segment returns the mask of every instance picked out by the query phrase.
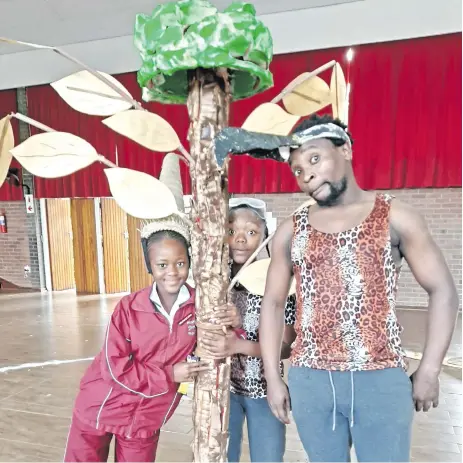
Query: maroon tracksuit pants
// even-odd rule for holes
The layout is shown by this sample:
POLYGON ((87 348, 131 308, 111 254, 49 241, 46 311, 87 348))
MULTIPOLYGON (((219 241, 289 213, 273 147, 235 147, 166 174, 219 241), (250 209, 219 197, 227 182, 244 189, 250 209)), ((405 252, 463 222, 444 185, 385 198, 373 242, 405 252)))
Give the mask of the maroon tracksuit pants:
MULTIPOLYGON (((83 423, 75 415, 73 416, 65 451, 64 462, 107 462, 111 442, 113 434, 98 430, 90 426, 83 423)), ((124 436, 114 435, 115 441, 115 462, 154 462, 160 433, 158 430, 151 438, 128 438, 124 436)))

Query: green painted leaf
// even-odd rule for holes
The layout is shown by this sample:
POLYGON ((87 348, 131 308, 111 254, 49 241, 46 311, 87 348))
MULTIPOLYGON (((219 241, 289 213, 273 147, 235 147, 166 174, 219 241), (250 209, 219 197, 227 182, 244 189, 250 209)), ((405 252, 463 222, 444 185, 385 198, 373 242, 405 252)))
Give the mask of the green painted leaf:
POLYGON ((175 48, 176 42, 182 41, 183 35, 183 27, 179 25, 167 28, 166 28, 156 43, 156 50, 159 51, 167 50, 170 48, 175 48))
POLYGON ((183 0, 176 3, 184 16, 184 24, 188 26, 197 23, 201 21, 205 18, 209 16, 213 15, 217 13, 217 9, 210 4, 209 2, 200 0, 195 1, 187 0, 183 0))
POLYGON ((244 34, 234 38, 229 42, 228 49, 230 54, 234 57, 240 57, 244 56, 246 52, 250 47, 251 42, 253 38, 248 34, 244 34))
POLYGON ((251 50, 248 54, 247 56, 248 60, 249 60, 263 67, 265 67, 267 62, 268 62, 267 56, 265 53, 258 50, 251 50))
POLYGON ((221 13, 206 0, 182 0, 177 2, 164 3, 156 7, 151 16, 137 15, 135 23, 135 35, 134 40, 143 62, 137 76, 139 84, 143 89, 143 99, 148 102, 153 100, 170 103, 185 103, 188 93, 187 71, 200 67, 207 68, 228 67, 230 74, 234 100, 248 97, 265 90, 274 83, 269 68, 273 53, 270 31, 256 18, 255 8, 249 3, 233 3, 221 13))
POLYGON ((224 10, 224 13, 230 13, 235 12, 240 14, 243 13, 250 14, 248 15, 254 16, 256 15, 256 11, 253 5, 249 3, 234 2, 224 10))
POLYGON ((159 16, 161 24, 161 27, 166 28, 173 26, 177 26, 182 25, 183 13, 180 9, 177 4, 173 3, 167 3, 161 5, 159 16))

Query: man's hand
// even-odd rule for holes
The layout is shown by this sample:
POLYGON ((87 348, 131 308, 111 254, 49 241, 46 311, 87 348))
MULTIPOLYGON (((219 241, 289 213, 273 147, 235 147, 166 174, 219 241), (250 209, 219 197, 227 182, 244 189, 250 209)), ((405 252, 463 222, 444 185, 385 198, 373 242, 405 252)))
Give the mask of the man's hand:
POLYGON ((427 412, 433 407, 437 407, 439 402, 439 382, 438 373, 434 372, 430 372, 419 368, 411 377, 413 385, 413 398, 416 411, 422 411, 427 412))
POLYGON ((231 326, 232 328, 236 328, 241 327, 242 322, 240 314, 238 310, 234 304, 229 303, 222 306, 220 306, 214 314, 212 319, 210 320, 212 324, 213 323, 224 326, 231 326))
POLYGON ((200 362, 189 363, 191 362, 184 362, 178 363, 173 366, 173 376, 174 382, 179 383, 192 381, 199 373, 203 371, 207 371, 211 369, 210 365, 206 362, 200 362))
POLYGON ((228 330, 226 334, 220 333, 204 332, 201 342, 201 347, 206 350, 213 359, 217 360, 232 356, 237 353, 237 346, 240 340, 232 330, 228 330))
POLYGON ((290 424, 290 398, 287 386, 281 378, 277 378, 271 382, 267 382, 267 398, 268 402, 273 414, 284 424, 290 424))

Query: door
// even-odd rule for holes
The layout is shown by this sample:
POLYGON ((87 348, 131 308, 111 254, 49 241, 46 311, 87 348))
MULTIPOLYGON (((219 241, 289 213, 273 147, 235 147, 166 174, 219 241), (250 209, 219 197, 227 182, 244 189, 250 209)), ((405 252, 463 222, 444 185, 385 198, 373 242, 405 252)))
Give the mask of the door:
POLYGON ((101 214, 102 230, 104 270, 105 292, 109 294, 126 292, 130 291, 129 280, 127 216, 125 212, 118 206, 114 199, 110 198, 101 198, 101 214))
POLYGON ((91 294, 99 294, 98 258, 97 257, 97 240, 95 214, 95 203, 93 199, 71 199, 71 215, 73 239, 74 263, 75 286, 78 293, 91 294))
POLYGON ((152 279, 146 268, 145 261, 141 244, 140 234, 140 230, 142 227, 140 220, 129 215, 127 216, 128 222, 128 232, 129 262, 130 284, 130 290, 133 292, 147 287, 152 284, 152 279))
POLYGON ((73 240, 72 235, 71 213, 70 199, 47 199, 46 203, 48 242, 52 291, 58 291, 75 288, 74 271, 73 240))

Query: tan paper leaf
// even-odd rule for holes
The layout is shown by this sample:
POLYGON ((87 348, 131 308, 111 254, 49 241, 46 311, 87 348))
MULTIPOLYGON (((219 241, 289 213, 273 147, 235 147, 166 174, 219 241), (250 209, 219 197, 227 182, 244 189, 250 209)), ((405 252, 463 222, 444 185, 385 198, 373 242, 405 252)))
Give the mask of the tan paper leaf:
POLYGON ((247 118, 242 127, 244 129, 250 131, 276 135, 287 136, 299 119, 299 117, 288 113, 278 105, 273 103, 265 103, 254 109, 254 110, 247 118))
POLYGON ((346 120, 345 119, 346 101, 347 87, 343 71, 339 63, 336 63, 332 71, 330 87, 332 96, 332 114, 334 118, 338 118, 342 121, 346 120))
POLYGON ((169 153, 165 155, 159 177, 159 180, 167 186, 175 197, 178 210, 183 213, 185 208, 184 201, 183 188, 180 170, 180 160, 179 156, 173 153, 169 153))
POLYGON ((125 168, 110 168, 104 170, 108 179, 110 190, 116 202, 125 212, 134 217, 142 219, 157 219, 168 216, 177 211, 177 207, 174 195, 166 185, 154 177, 146 173, 125 168))
POLYGON ((329 105, 332 101, 330 89, 324 80, 317 76, 313 76, 297 86, 289 93, 283 97, 283 104, 288 112, 303 117, 312 114, 329 105))
POLYGON ((316 202, 311 196, 310 198, 298 207, 292 214, 293 215, 300 211, 302 209, 308 206, 314 205, 316 202))
POLYGON ((128 138, 153 151, 164 152, 175 151, 181 144, 179 139, 175 131, 171 125, 161 117, 153 113, 141 110, 129 110, 117 114, 102 121, 103 123, 116 132, 128 138))
POLYGON ((9 167, 11 163, 12 157, 10 150, 14 148, 14 137, 13 130, 11 124, 10 119, 8 116, 0 120, 0 188, 5 180, 7 176, 9 167))
MULTIPOLYGON (((267 275, 271 259, 262 259, 255 262, 246 267, 240 274, 238 282, 250 292, 256 295, 263 296, 265 291, 267 275)), ((295 279, 293 278, 288 295, 293 295, 296 291, 295 279)))
MULTIPOLYGON (((124 100, 123 97, 103 82, 86 70, 83 70, 52 83, 51 85, 64 100, 74 109, 79 112, 91 115, 104 116, 110 116, 119 112, 124 111, 132 107, 131 102, 124 100)), ((109 80, 131 98, 131 96, 127 89, 116 79, 108 74, 100 72, 100 74, 109 80)))
POLYGON ((98 154, 91 144, 81 138, 69 133, 61 132, 52 132, 50 133, 44 133, 32 136, 16 147, 10 150, 11 154, 19 161, 24 168, 34 175, 45 178, 57 178, 66 176, 86 167, 98 160, 98 154))

